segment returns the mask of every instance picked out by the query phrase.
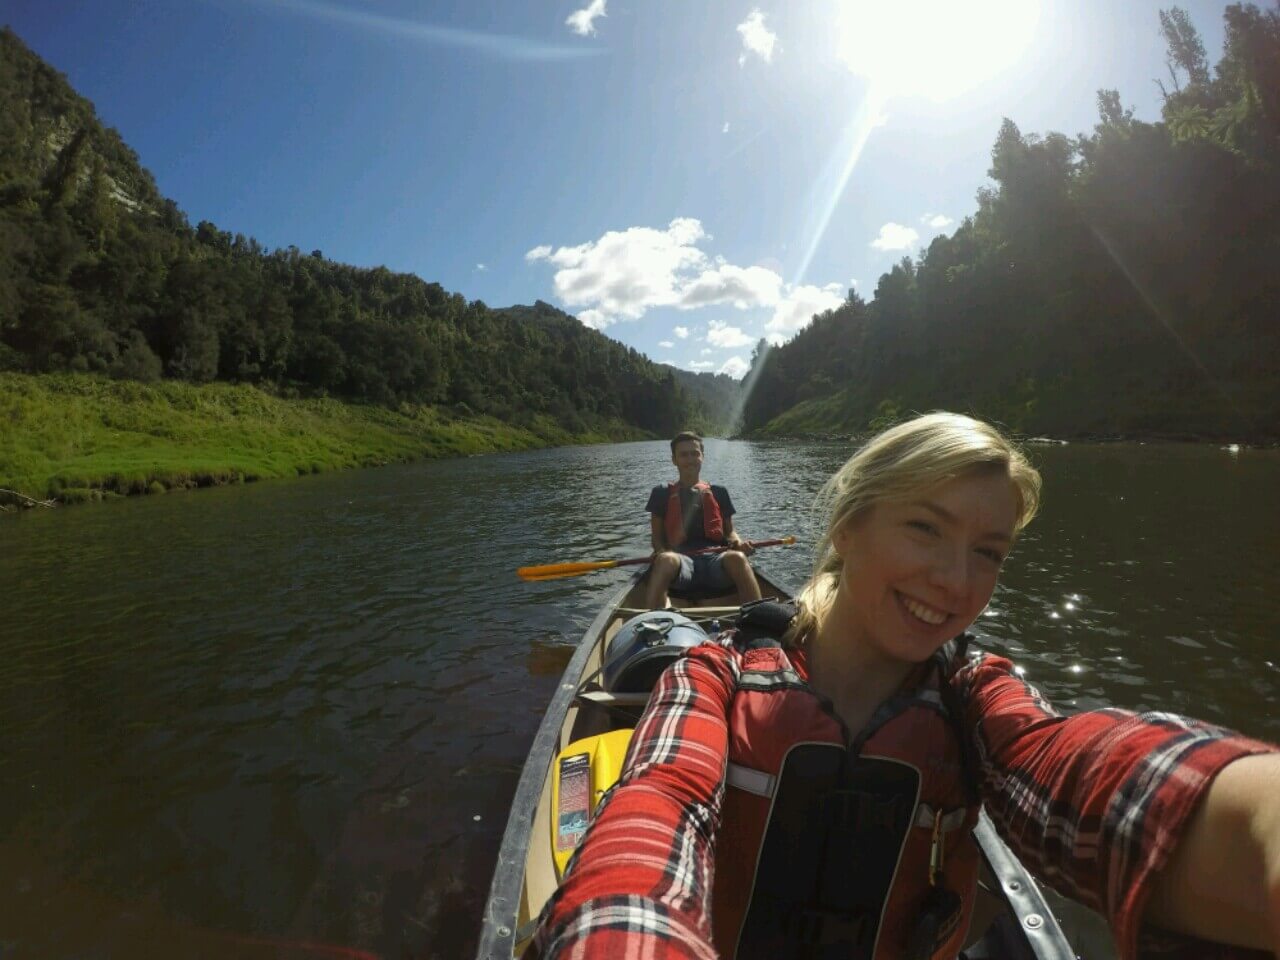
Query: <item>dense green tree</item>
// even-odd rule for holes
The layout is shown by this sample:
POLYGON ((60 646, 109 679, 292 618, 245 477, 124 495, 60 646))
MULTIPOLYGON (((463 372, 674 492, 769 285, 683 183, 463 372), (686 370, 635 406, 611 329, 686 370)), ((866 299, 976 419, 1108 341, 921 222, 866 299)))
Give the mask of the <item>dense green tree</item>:
POLYGON ((701 387, 605 337, 545 303, 496 311, 413 276, 347 266, 292 247, 269 252, 253 239, 202 220, 193 230, 177 206, 159 195, 151 178, 115 132, 100 126, 88 104, 8 30, 0 32, 0 364, 38 371, 76 368, 147 380, 161 375, 200 382, 215 378, 256 383, 271 389, 325 393, 373 403, 448 403, 510 419, 546 416, 580 430, 618 420, 665 435, 690 424, 705 428, 727 425, 734 382, 724 378, 701 387))
POLYGON ((834 429, 861 429, 895 412, 944 406, 973 410, 1036 432, 1083 433, 1148 432, 1266 438, 1280 437, 1280 269, 1280 10, 1237 4, 1227 7, 1224 56, 1212 73, 1194 24, 1177 8, 1160 14, 1172 75, 1160 123, 1139 122, 1114 90, 1098 91, 1099 122, 1092 133, 1076 137, 1027 135, 1006 119, 992 144, 991 185, 978 191, 978 210, 949 237, 937 237, 918 258, 897 264, 881 278, 869 309, 849 303, 834 312, 847 329, 842 344, 830 340, 831 321, 820 317, 785 346, 756 351, 744 428, 757 431, 775 421, 812 431, 819 416, 834 429))
POLYGON ((1205 86, 1209 81, 1209 71, 1206 51, 1197 31, 1186 12, 1180 8, 1175 7, 1168 10, 1160 10, 1159 15, 1161 30, 1167 45, 1167 64, 1175 83, 1178 83, 1178 70, 1186 73, 1189 84, 1205 86))

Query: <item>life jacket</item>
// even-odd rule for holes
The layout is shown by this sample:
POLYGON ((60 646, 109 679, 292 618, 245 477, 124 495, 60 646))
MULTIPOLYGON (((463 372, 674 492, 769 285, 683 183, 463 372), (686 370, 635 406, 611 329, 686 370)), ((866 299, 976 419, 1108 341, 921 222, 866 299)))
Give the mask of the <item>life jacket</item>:
POLYGON ((918 679, 882 705, 863 731, 851 737, 829 702, 806 684, 803 651, 783 650, 776 638, 756 636, 745 645, 736 637, 742 666, 731 708, 726 789, 716 847, 712 913, 713 941, 724 960, 839 958, 850 960, 954 958, 965 944, 975 894, 980 852, 971 832, 979 817, 975 762, 955 725, 958 715, 947 679, 967 637, 950 643, 912 677, 918 679))
MULTIPOLYGON (((700 494, 704 538, 713 543, 724 543, 724 523, 718 503, 712 492, 710 485, 704 481, 700 481, 691 488, 700 494)), ((668 543, 672 548, 677 547, 686 540, 680 501, 680 484, 676 482, 669 485, 667 506, 665 516, 665 529, 668 543)))

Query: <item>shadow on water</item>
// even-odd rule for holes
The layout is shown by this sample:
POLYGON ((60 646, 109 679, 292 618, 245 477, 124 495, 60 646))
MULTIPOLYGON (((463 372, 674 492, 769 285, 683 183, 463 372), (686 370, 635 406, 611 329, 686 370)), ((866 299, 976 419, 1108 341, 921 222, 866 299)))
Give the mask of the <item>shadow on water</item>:
POLYGON ((567 667, 574 651, 573 646, 560 642, 551 642, 535 639, 531 643, 526 659, 526 667, 530 676, 559 678, 567 667))
MULTIPOLYGON (((0 612, 0 874, 15 892, 0 898, 0 954, 46 958, 140 955, 231 956, 462 957, 473 953, 481 908, 524 754, 573 646, 625 571, 529 585, 512 574, 517 565, 634 555, 647 549, 646 494, 671 471, 666 443, 653 442, 429 463, 4 518, 0 573, 10 588, 0 612)), ((1045 510, 1020 543, 981 627, 986 644, 1010 654, 1065 711, 1101 704, 1179 710, 1279 740, 1276 583, 1280 581, 1280 453, 1184 446, 1036 447, 1046 480, 1045 510)), ((705 475, 730 487, 743 534, 756 539, 794 534, 811 546, 819 531, 808 506, 819 484, 850 452, 846 445, 710 442, 705 475)), ((807 546, 761 553, 760 561, 783 582, 799 583, 813 559, 807 546)))

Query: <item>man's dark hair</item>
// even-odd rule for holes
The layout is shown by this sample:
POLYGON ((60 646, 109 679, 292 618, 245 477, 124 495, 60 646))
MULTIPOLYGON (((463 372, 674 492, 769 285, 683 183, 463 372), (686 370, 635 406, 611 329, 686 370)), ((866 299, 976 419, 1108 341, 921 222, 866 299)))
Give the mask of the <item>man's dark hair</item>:
POLYGON ((675 436, 670 443, 672 454, 675 454, 677 445, 682 442, 689 441, 697 442, 700 450, 703 450, 703 441, 701 436, 691 431, 683 431, 675 436))

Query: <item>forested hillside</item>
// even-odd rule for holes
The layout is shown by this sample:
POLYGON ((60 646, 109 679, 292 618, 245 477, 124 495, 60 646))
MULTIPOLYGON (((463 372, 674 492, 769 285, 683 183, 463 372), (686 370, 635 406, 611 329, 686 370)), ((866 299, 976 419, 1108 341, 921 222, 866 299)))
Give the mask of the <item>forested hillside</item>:
POLYGON ((735 431, 739 425, 742 390, 742 382, 726 374, 687 371, 673 367, 676 382, 699 404, 706 418, 703 431, 716 435, 726 435, 735 431))
POLYGON ((1233 4, 1225 10, 1226 52, 1212 72, 1193 24, 1178 8, 1160 14, 1169 59, 1161 123, 1136 120, 1116 90, 1098 92, 1099 124, 1081 136, 1025 134, 1006 119, 992 148, 991 185, 978 192, 978 211, 952 235, 939 237, 916 259, 907 258, 881 277, 870 304, 856 298, 826 314, 781 348, 758 346, 749 378, 744 430, 757 435, 853 432, 908 411, 944 407, 975 411, 1029 432, 1059 435, 1120 434, 1280 439, 1280 10, 1233 4))
POLYGON ((176 204, 160 196, 153 179, 116 132, 100 125, 90 104, 6 28, 0 35, 0 369, 27 372, 81 371, 145 381, 167 378, 199 383, 217 380, 254 384, 281 395, 326 396, 389 405, 407 401, 487 414, 523 427, 545 414, 571 434, 621 425, 666 436, 688 425, 711 429, 716 420, 672 372, 545 304, 497 311, 414 276, 344 265, 296 248, 266 250, 253 239, 202 222, 193 230, 176 204))

